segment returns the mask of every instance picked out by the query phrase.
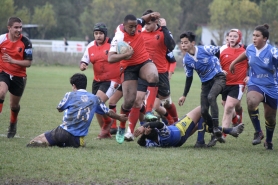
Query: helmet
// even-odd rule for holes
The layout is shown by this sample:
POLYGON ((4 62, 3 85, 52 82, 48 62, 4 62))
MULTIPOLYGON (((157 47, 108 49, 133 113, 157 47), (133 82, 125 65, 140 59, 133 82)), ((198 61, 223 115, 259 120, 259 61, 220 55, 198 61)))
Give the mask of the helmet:
POLYGON ((100 31, 104 33, 105 37, 107 36, 107 28, 105 24, 103 23, 96 23, 94 27, 93 31, 100 31))

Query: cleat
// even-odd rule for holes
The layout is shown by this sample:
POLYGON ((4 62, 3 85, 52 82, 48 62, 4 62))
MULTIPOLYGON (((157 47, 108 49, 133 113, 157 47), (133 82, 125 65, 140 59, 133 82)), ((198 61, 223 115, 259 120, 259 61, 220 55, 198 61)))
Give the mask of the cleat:
POLYGON ((125 130, 126 129, 122 128, 119 127, 116 134, 116 141, 120 144, 122 144, 124 142, 125 136, 124 138, 125 130))
POLYGON ((219 141, 221 143, 225 143, 225 139, 224 139, 221 137, 216 137, 214 134, 211 136, 211 140, 210 141, 207 145, 207 147, 210 147, 215 146, 217 141, 219 141))
POLYGON ((268 150, 273 150, 273 144, 271 143, 269 143, 265 141, 264 144, 265 149, 268 150))
POLYGON ((259 132, 255 132, 254 134, 254 138, 252 142, 253 146, 254 145, 260 144, 262 139, 264 138, 264 136, 262 132, 263 131, 259 132))
POLYGON ((116 128, 110 128, 110 134, 112 135, 116 135, 118 129, 116 128))
POLYGON ((158 118, 150 112, 149 112, 145 114, 145 121, 149 122, 153 122, 158 121, 158 118))
POLYGON ((45 142, 37 141, 32 141, 25 146, 27 147, 46 147, 49 145, 45 142))
POLYGON ((206 146, 205 141, 197 141, 194 146, 194 148, 207 148, 207 144, 206 146))
POLYGON ((213 134, 214 132, 215 137, 220 138, 222 137, 222 132, 221 131, 218 127, 214 127, 213 130, 213 134))
POLYGON ((238 124, 237 126, 233 127, 231 132, 229 134, 233 136, 234 137, 238 137, 238 135, 242 133, 244 129, 244 124, 242 123, 238 124))
POLYGON ((15 136, 17 129, 17 123, 11 124, 10 122, 10 125, 8 129, 7 138, 13 138, 15 136))
POLYGON ((134 136, 131 132, 127 132, 126 134, 125 132, 124 139, 126 141, 134 141, 134 136))

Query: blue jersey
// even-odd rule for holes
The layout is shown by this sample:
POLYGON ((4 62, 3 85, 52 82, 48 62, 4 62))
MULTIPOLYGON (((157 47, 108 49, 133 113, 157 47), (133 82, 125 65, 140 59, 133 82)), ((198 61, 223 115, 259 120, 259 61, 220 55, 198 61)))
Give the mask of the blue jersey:
POLYGON ((250 67, 249 70, 249 76, 250 78, 248 82, 248 86, 252 85, 256 85, 257 86, 265 93, 269 96, 275 99, 278 99, 278 80, 277 76, 278 70, 277 72, 278 62, 278 49, 268 44, 266 44, 263 48, 259 50, 255 48, 256 47, 252 44, 247 47, 246 52, 246 57, 247 55, 249 61, 248 62, 250 67))
POLYGON ((196 70, 201 80, 201 82, 205 82, 212 79, 215 75, 221 72, 222 72, 222 68, 221 68, 219 60, 215 55, 219 50, 220 48, 217 46, 208 45, 206 46, 195 46, 196 52, 195 50, 195 55, 193 56, 187 52, 183 59, 183 64, 185 71, 187 77, 192 77, 193 75, 193 70, 196 70))
POLYGON ((79 89, 79 90, 71 92, 67 92, 64 97, 58 105, 57 109, 60 111, 64 111, 64 115, 63 117, 62 124, 59 126, 61 127, 70 133, 75 136, 86 136, 90 125, 94 115, 94 113, 97 113, 103 115, 103 114, 107 114, 109 110, 101 100, 96 96, 82 89, 79 89))
POLYGON ((181 132, 177 127, 173 125, 169 126, 166 126, 164 123, 164 127, 161 129, 156 129, 158 133, 158 143, 157 143, 154 141, 147 139, 146 142, 146 147, 166 147, 177 146, 181 139, 181 132))

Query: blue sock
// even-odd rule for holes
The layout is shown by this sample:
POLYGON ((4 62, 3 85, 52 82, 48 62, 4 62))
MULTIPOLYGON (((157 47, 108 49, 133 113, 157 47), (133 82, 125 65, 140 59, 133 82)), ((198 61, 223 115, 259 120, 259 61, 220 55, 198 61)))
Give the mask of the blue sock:
POLYGON ((274 131, 276 123, 274 125, 270 125, 267 121, 265 121, 266 133, 266 141, 267 143, 271 143, 272 141, 274 131))
POLYGON ((140 120, 140 124, 141 126, 146 122, 142 121, 142 123, 140 120))
POLYGON ((249 115, 252 122, 255 130, 256 132, 260 132, 262 131, 261 129, 259 117, 259 110, 257 107, 257 109, 253 111, 249 111, 249 115))
POLYGON ((230 134, 230 133, 232 130, 232 128, 226 128, 218 127, 221 131, 222 129, 222 132, 226 134, 230 134))
POLYGON ((203 118, 201 117, 198 123, 198 132, 197 141, 200 142, 204 142, 205 133, 206 129, 205 128, 206 126, 203 118))

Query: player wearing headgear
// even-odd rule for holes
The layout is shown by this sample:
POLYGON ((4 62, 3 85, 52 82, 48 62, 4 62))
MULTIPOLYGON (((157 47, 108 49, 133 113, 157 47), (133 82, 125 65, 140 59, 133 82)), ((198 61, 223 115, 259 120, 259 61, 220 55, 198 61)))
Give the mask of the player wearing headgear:
POLYGON ((273 146, 272 140, 275 127, 277 119, 276 118, 277 111, 278 91, 278 74, 277 70, 278 66, 278 49, 267 43, 269 37, 268 24, 257 26, 253 32, 253 44, 251 44, 247 47, 245 52, 238 56, 231 64, 229 69, 232 73, 236 73, 235 66, 236 64, 245 60, 248 59, 249 69, 249 75, 247 97, 247 106, 249 115, 255 129, 254 138, 251 144, 255 145, 260 144, 262 139, 265 137, 261 129, 259 117, 259 104, 263 102, 264 109, 264 113, 266 132, 266 139, 264 145, 266 149, 272 150, 273 146))
POLYGON ((222 103, 224 107, 224 112, 222 122, 222 129, 229 128, 231 121, 235 127, 238 123, 242 123, 242 112, 243 112, 241 104, 241 99, 244 93, 245 85, 247 78, 248 61, 245 60, 236 66, 236 72, 237 73, 233 74, 229 71, 229 67, 232 61, 238 57, 241 53, 245 52, 245 47, 241 44, 242 32, 238 29, 230 29, 228 36, 228 43, 220 48, 220 63, 224 73, 226 74, 226 85, 222 93, 222 103))
MULTIPOLYGON (((141 31, 142 27, 144 26, 145 22, 149 22, 150 18, 156 18, 160 16, 159 12, 154 12, 144 16, 143 15, 141 19, 137 19, 134 15, 128 14, 124 19, 124 23, 120 25, 116 28, 116 32, 111 44, 111 47, 108 56, 108 61, 112 63, 116 62, 120 62, 121 68, 122 87, 123 93, 124 101, 121 107, 121 113, 129 115, 131 109, 133 105, 136 98, 137 86, 138 77, 148 82, 150 87, 154 89, 154 93, 150 94, 151 98, 150 103, 152 106, 155 99, 157 91, 158 75, 157 69, 154 63, 150 58, 149 54, 146 50, 145 45, 141 31), (117 42, 124 41, 128 43, 132 47, 126 53, 118 54, 117 51, 117 42)), ((116 139, 118 143, 122 143, 124 140, 125 127, 126 123, 121 121, 118 131, 116 135, 116 139)), ((158 120, 151 112, 147 112, 145 118, 147 121, 158 120)))
MULTIPOLYGON (((115 93, 122 93, 116 89, 120 86, 120 67, 119 63, 108 63, 108 52, 110 48, 111 39, 107 35, 107 26, 103 23, 96 23, 94 27, 94 36, 95 40, 91 42, 87 45, 86 49, 80 63, 80 70, 83 71, 87 69, 89 63, 93 63, 92 64, 94 75, 92 86, 92 93, 100 97, 103 102, 106 102, 115 93)), ((99 123, 102 130, 98 137, 99 139, 106 138, 111 138, 110 131, 110 127, 112 123, 111 118, 105 115, 103 116, 96 114, 99 123)))

